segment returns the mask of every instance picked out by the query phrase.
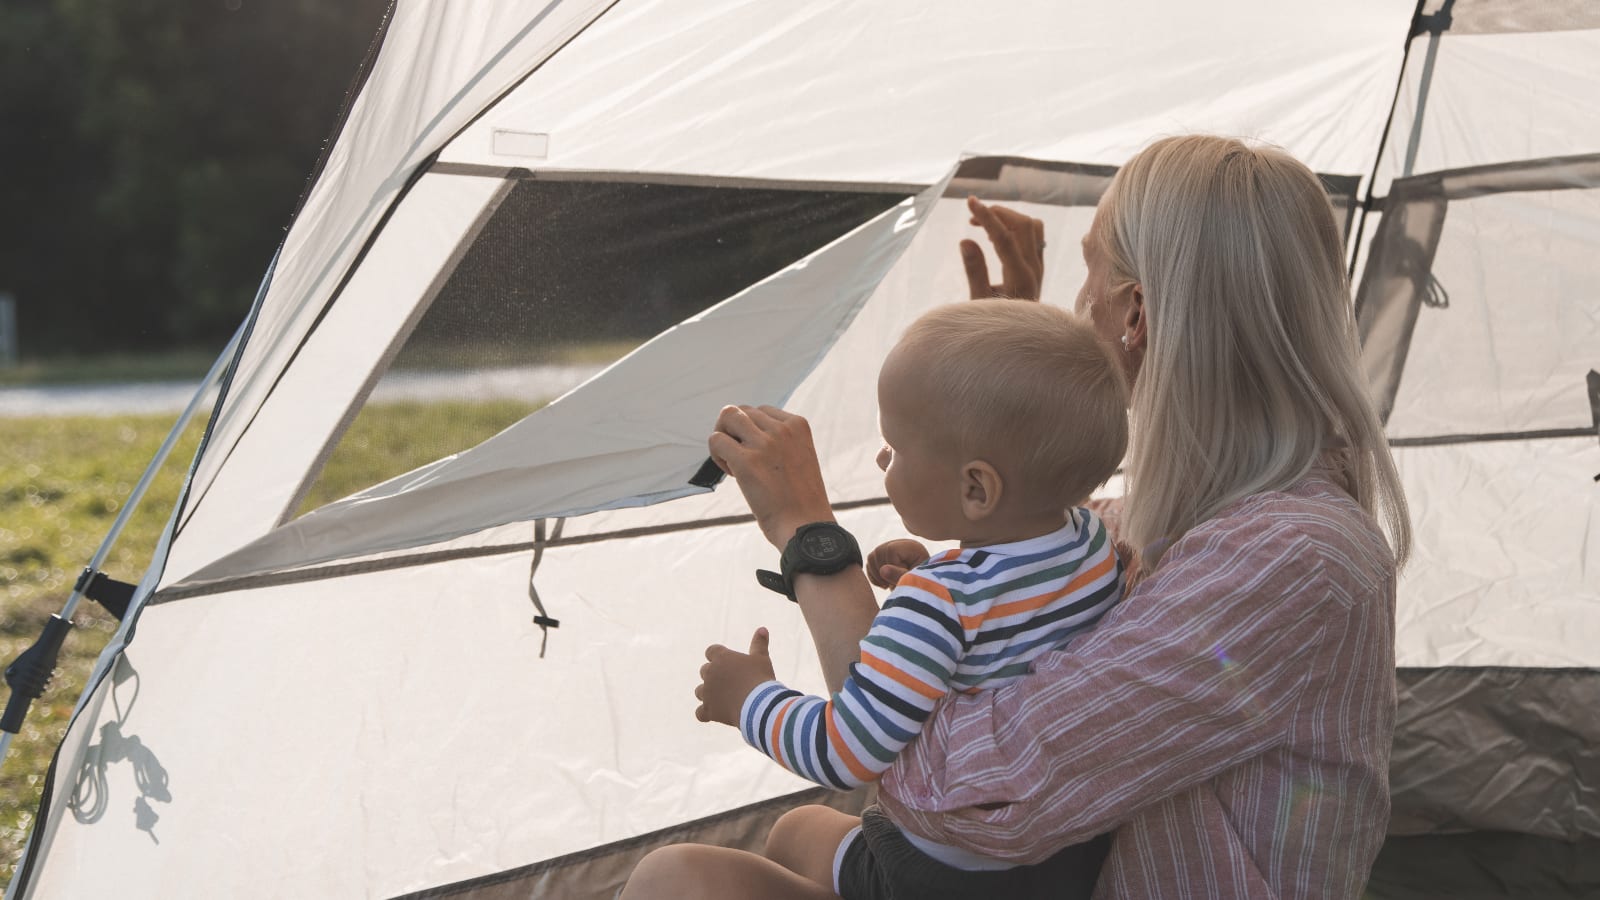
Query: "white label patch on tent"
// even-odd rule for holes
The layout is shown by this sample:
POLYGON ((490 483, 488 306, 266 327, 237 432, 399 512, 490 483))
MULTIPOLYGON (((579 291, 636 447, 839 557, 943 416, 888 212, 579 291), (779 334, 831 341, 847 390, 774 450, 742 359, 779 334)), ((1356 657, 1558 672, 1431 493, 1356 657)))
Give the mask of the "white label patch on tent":
POLYGON ((543 133, 533 133, 496 129, 492 135, 492 145, 493 153, 498 156, 514 156, 541 159, 547 158, 549 149, 550 135, 543 133))

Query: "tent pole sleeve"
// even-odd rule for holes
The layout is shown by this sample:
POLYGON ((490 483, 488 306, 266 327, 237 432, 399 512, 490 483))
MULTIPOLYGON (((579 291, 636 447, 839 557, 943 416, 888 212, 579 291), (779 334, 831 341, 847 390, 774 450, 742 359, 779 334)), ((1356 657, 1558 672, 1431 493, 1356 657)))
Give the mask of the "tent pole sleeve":
POLYGON ((1428 96, 1440 40, 1439 34, 1435 33, 1429 35, 1429 44, 1421 75, 1416 112, 1414 118, 1402 170, 1401 177, 1410 177, 1413 173, 1416 157, 1418 152, 1428 96))
MULTIPOLYGON (((143 475, 123 504, 117 518, 88 565, 87 572, 98 572, 124 527, 185 430, 199 409, 209 389, 216 384, 232 359, 242 338, 243 326, 235 332, 227 346, 218 357, 149 464, 143 475)), ((63 608, 61 617, 69 620, 82 597, 86 579, 80 579, 63 608)))
POLYGON ((1429 36, 1429 43, 1419 83, 1417 107, 1400 178, 1413 175, 1415 161, 1419 146, 1423 121, 1441 36, 1452 25, 1452 10, 1455 0, 1445 0, 1443 7, 1431 16, 1416 16, 1413 34, 1425 31, 1429 36))

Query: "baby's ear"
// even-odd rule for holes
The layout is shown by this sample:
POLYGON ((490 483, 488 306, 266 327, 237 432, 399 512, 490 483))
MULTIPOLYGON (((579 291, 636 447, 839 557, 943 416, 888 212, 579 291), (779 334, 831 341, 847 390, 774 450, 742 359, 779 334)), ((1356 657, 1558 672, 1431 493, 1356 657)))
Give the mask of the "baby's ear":
POLYGON ((974 460, 963 465, 961 471, 961 502, 964 515, 970 521, 980 521, 992 515, 999 506, 1004 487, 1000 474, 992 464, 982 460, 974 460))

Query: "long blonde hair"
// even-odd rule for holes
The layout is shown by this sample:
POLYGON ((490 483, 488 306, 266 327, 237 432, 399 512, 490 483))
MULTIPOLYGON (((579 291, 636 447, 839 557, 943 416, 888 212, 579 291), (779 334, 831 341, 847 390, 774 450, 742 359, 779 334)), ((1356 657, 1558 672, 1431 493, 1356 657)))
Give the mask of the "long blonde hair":
POLYGON ((1262 491, 1282 489, 1301 479, 1327 450, 1344 488, 1383 525, 1399 563, 1409 555, 1410 529, 1405 500, 1383 430, 1358 368, 1358 345, 1340 237, 1326 193, 1310 169, 1278 149, 1247 146, 1238 140, 1198 135, 1162 139, 1139 153, 1117 174, 1101 202, 1096 237, 1110 259, 1113 285, 1139 284, 1147 333, 1145 355, 1134 386, 1124 537, 1154 565, 1172 542, 1234 501, 1262 491))

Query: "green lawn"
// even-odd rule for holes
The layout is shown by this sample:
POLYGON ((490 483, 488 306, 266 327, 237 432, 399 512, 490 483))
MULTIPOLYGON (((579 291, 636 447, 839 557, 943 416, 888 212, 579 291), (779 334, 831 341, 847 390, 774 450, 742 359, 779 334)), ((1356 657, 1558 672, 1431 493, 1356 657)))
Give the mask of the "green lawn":
MULTIPOLYGON (((44 621, 61 609, 79 572, 90 560, 175 420, 175 415, 0 419, 0 666, 8 664, 35 640, 44 621)), ((401 403, 368 407, 357 417, 302 506, 302 512, 481 441, 533 411, 537 405, 506 401, 483 402, 401 403)), ((51 688, 34 706, 0 773, 0 883, 7 883, 30 830, 47 767, 94 661, 116 629, 116 621, 90 600, 80 602, 51 688)), ((119 580, 136 582, 141 576, 177 496, 204 423, 193 423, 101 569, 119 580)))
MULTIPOLYGON (((145 468, 176 420, 176 415, 145 416, 0 419, 0 621, 0 663, 8 664, 30 645, 49 616, 60 611, 80 571, 89 562, 145 468)), ((116 629, 116 621, 95 603, 84 600, 74 614, 75 627, 66 639, 58 672, 46 694, 35 703, 0 772, 0 877, 8 881, 32 822, 46 770, 96 656, 116 629)), ((102 569, 119 580, 136 581, 144 569, 182 483, 182 465, 170 465, 153 484, 145 502, 135 512, 102 569)), ((193 427, 173 457, 186 461, 193 453, 200 431, 193 427)))

